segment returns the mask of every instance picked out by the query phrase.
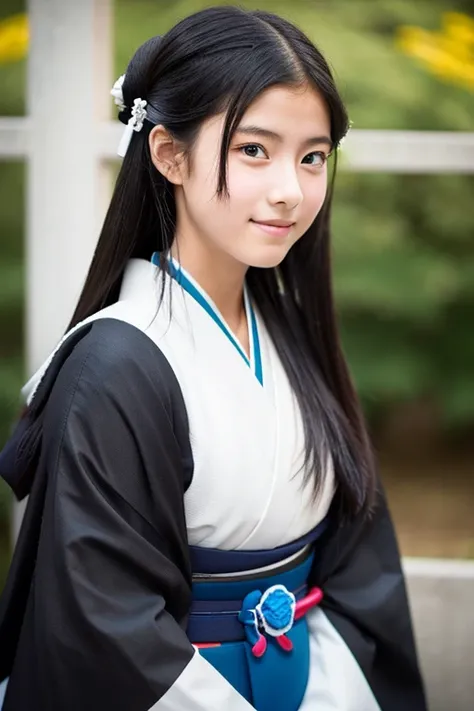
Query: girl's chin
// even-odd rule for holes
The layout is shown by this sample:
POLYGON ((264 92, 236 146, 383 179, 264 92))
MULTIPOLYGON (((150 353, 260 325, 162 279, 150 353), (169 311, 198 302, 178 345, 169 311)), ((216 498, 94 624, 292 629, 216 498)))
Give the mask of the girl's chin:
POLYGON ((251 267, 264 268, 274 268, 278 266, 286 256, 289 250, 288 247, 283 247, 283 244, 279 248, 275 246, 267 246, 263 248, 252 250, 252 253, 248 253, 243 261, 251 267))

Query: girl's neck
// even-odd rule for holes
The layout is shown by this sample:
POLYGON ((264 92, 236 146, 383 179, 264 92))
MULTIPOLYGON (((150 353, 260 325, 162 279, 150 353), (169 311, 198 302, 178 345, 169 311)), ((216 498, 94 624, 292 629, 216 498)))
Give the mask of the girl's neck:
POLYGON ((242 330, 245 311, 243 292, 245 277, 248 267, 238 262, 228 255, 206 247, 206 245, 200 242, 176 238, 171 249, 171 254, 192 277, 213 301, 229 326, 235 333, 242 330))

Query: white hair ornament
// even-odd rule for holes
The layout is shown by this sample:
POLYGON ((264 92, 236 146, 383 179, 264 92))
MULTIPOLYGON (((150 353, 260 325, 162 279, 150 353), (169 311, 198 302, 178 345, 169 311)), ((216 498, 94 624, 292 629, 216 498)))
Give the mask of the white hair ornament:
MULTIPOLYGON (((119 156, 124 158, 134 132, 138 132, 142 130, 144 121, 147 117, 147 101, 140 98, 136 98, 131 109, 131 116, 125 128, 117 150, 119 156)), ((122 112, 127 108, 124 102, 123 91, 122 87, 126 76, 122 75, 115 83, 110 93, 114 98, 115 103, 122 112)))
POLYGON ((342 150, 347 137, 351 130, 353 126, 353 122, 349 120, 349 124, 348 129, 346 133, 340 140, 337 146, 337 150, 342 150))
POLYGON ((114 97, 114 101, 117 107, 122 111, 126 108, 124 103, 123 90, 122 89, 125 77, 125 74, 122 74, 116 81, 110 93, 114 97))

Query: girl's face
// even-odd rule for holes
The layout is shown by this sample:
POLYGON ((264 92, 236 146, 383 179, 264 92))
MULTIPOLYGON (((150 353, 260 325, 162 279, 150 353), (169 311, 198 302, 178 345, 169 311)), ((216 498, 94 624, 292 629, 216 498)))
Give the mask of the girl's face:
POLYGON ((197 256, 204 252, 224 262, 236 262, 245 267, 275 267, 280 263, 297 240, 306 232, 323 205, 327 188, 327 159, 331 149, 329 113, 323 99, 311 87, 295 88, 281 86, 270 88, 261 94, 247 110, 232 140, 228 158, 228 199, 216 195, 219 158, 225 115, 214 117, 203 124, 193 151, 189 168, 181 177, 182 182, 176 186, 177 224, 176 240, 178 249, 197 256))

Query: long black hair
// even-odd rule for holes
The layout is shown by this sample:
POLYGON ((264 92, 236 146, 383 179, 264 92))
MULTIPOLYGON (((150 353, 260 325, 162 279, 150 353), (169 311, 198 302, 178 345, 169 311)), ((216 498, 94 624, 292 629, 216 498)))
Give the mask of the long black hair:
MULTIPOLYGON (((176 215, 173 187, 153 165, 147 138, 153 125, 161 124, 191 153, 203 121, 224 111, 226 118, 221 147, 217 194, 224 200, 228 194, 226 176, 227 155, 231 138, 249 105, 264 90, 275 85, 312 85, 325 100, 330 116, 332 141, 336 147, 349 128, 348 117, 325 59, 300 29, 274 14, 225 6, 209 8, 185 18, 162 37, 151 38, 137 50, 127 69, 122 88, 125 107, 118 117, 127 124, 135 98, 146 99, 149 118, 140 132, 135 132, 123 161, 93 260, 70 327, 117 300, 126 263, 132 257, 149 258, 154 251, 166 256, 174 240, 176 215)), ((274 342, 298 402, 303 420, 305 436, 305 469, 314 481, 315 493, 320 489, 331 456, 334 464, 341 513, 344 517, 370 511, 374 500, 376 481, 371 451, 359 403, 349 375, 339 340, 332 296, 329 222, 336 163, 323 207, 310 228, 292 248, 278 269, 248 268, 248 286, 274 342)))

